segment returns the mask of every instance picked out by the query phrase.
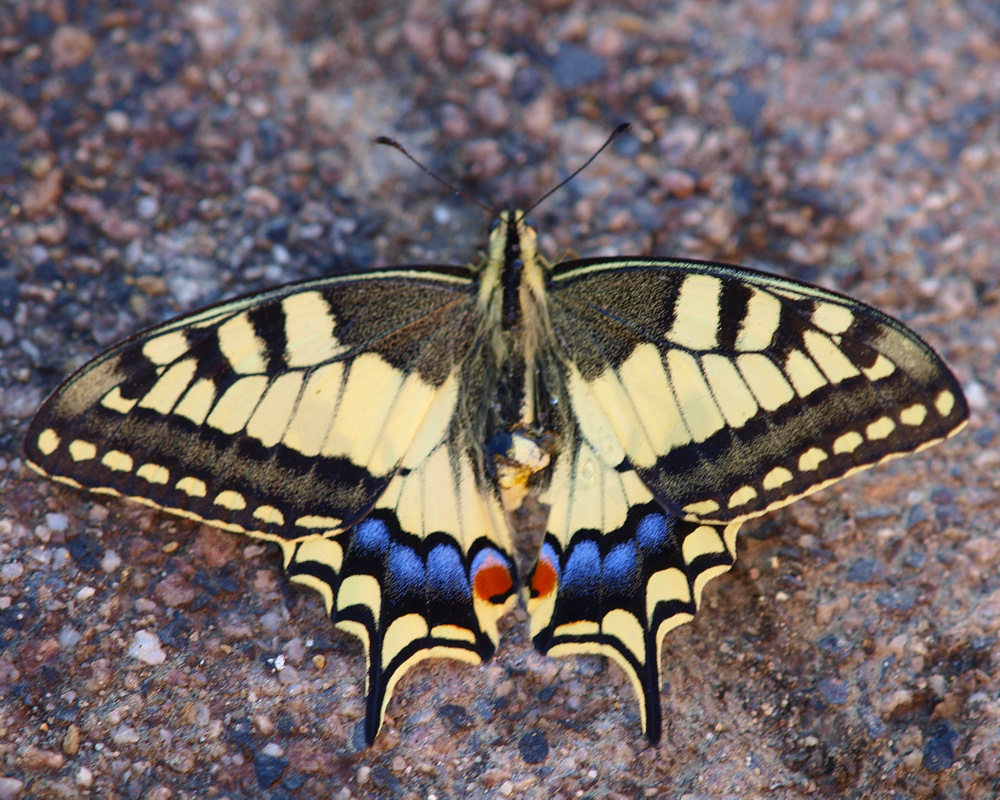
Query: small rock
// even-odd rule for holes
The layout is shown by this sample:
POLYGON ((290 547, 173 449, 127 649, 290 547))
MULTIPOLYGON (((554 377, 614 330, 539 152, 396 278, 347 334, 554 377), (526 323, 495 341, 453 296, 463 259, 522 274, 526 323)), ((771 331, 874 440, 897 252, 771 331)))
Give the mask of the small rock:
POLYGON ((817 684, 817 688, 824 700, 831 705, 841 705, 847 702, 850 694, 850 686, 846 681, 835 678, 827 678, 822 680, 817 684))
POLYGON ((15 778, 7 777, 0 777, 0 800, 16 800, 22 796, 22 792, 24 788, 24 782, 15 778))
POLYGON ((90 58, 95 46, 95 40, 87 31, 68 25, 64 25, 57 30, 53 36, 51 42, 52 64, 55 69, 61 70, 78 66, 90 58))
POLYGON ((867 583, 881 580, 884 576, 884 569, 882 564, 879 560, 872 558, 862 558, 857 560, 850 566, 846 577, 849 582, 856 583, 867 583))
POLYGON ((29 219, 34 219, 52 211, 62 194, 62 183, 64 175, 63 170, 57 168, 52 170, 47 176, 30 184, 21 199, 21 205, 25 215, 29 219))
POLYGON ((159 637, 154 633, 144 630, 136 631, 133 643, 129 649, 128 654, 132 657, 147 664, 154 665, 162 664, 167 658, 161 646, 159 637))
POLYGON ((21 756, 21 763, 26 768, 30 770, 37 769, 46 769, 57 770, 61 768, 65 761, 64 755, 60 752, 38 748, 33 746, 29 746, 23 752, 21 756))
POLYGON ((518 745, 520 754, 525 763, 532 764, 544 763, 548 755, 549 749, 545 736, 541 731, 535 730, 524 734, 520 739, 518 745))
POLYGON ((571 44, 562 44, 553 60, 551 67, 552 78, 560 89, 574 89, 603 78, 607 71, 607 63, 605 59, 581 47, 571 44))
POLYGON ((289 763, 287 759, 277 757, 261 753, 257 753, 254 758, 254 765, 257 776, 259 786, 263 789, 267 789, 281 778, 282 773, 289 763))
POLYGON ((923 750, 923 765, 929 772, 940 773, 950 768, 955 760, 955 745, 959 735, 948 721, 942 721, 935 726, 925 740, 923 750))
POLYGON ((140 737, 135 728, 127 725, 118 725, 111 731, 111 738, 114 743, 120 745, 136 743, 140 741, 140 737))
POLYGON ((77 725, 71 724, 64 735, 62 743, 62 750, 65 755, 73 756, 78 753, 82 737, 81 730, 77 725))

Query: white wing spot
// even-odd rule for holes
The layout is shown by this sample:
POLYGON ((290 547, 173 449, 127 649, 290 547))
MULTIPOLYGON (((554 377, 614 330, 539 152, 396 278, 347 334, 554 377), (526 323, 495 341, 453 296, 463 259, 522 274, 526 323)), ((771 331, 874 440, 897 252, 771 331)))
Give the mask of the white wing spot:
POLYGON ((169 470, 161 465, 153 463, 145 463, 136 470, 136 475, 141 478, 152 484, 165 485, 169 480, 169 470))
POLYGON ((68 448, 70 457, 76 462, 92 460, 96 457, 97 450, 95 445, 89 442, 78 439, 71 442, 68 448))
POLYGON ((192 497, 202 498, 207 496, 207 484, 202 480, 189 476, 185 476, 177 481, 174 487, 192 497))
POLYGON ((830 382, 836 384, 858 375, 859 371, 856 367, 831 339, 824 334, 813 330, 808 330, 803 333, 803 341, 809 354, 830 382))
POLYGON ((186 338, 182 331, 174 331, 154 338, 145 343, 142 348, 142 355, 153 363, 161 366, 171 363, 188 351, 189 346, 186 338))
POLYGON ((752 486, 744 486, 734 492, 729 499, 728 506, 731 509, 744 505, 751 501, 758 496, 758 492, 752 486))
POLYGON ((129 413, 137 403, 139 399, 127 399, 122 396, 120 386, 116 386, 101 398, 100 404, 105 408, 125 414, 129 413))
POLYGON ((879 354, 871 367, 863 369, 864 375, 871 381, 876 381, 892 375, 896 368, 895 364, 882 354, 879 354))
POLYGON ((833 444, 832 450, 834 454, 844 454, 851 453, 859 447, 864 441, 863 437, 857 432, 852 431, 842 435, 835 440, 833 444))
POLYGON ((763 291, 753 290, 748 302, 746 312, 741 322, 740 329, 735 342, 736 349, 743 352, 761 351, 770 347, 781 318, 781 303, 776 297, 763 291))
POLYGON ((737 365, 746 383, 762 408, 768 411, 774 411, 795 398, 795 392, 780 369, 765 354, 749 353, 738 356, 737 365))
POLYGON ((265 344, 258 335, 247 313, 243 312, 236 315, 218 327, 217 334, 219 348, 228 361, 232 370, 239 375, 266 373, 268 364, 265 344))
POLYGON ((37 440, 37 445, 40 452, 44 455, 48 456, 57 450, 61 442, 59 435, 52 428, 47 428, 40 433, 37 440))
POLYGON ((687 514, 695 516, 705 516, 717 512, 720 508, 719 503, 714 500, 709 499, 689 504, 683 507, 683 511, 687 514))
POLYGON ((340 519, 326 516, 312 515, 306 515, 296 519, 295 526, 311 529, 339 529, 343 521, 340 519))
POLYGON ((113 471, 122 472, 131 472, 134 467, 134 461, 132 457, 126 453, 116 450, 111 450, 102 457, 101 462, 105 467, 113 471))
POLYGON ((792 385, 799 397, 805 398, 818 389, 829 384, 827 380, 810 357, 800 350, 794 349, 786 353, 785 364, 785 370, 792 385))
POLYGON ((763 489, 770 491, 776 489, 793 479, 792 473, 788 470, 782 467, 775 467, 766 474, 762 482, 763 489))
POLYGON ((283 526, 285 521, 284 516, 280 510, 270 505, 261 505, 256 508, 253 513, 253 517, 266 523, 283 526))
POLYGON ((285 318, 285 328, 286 346, 285 359, 289 367, 309 367, 328 361, 341 354, 343 350, 334 334, 336 322, 329 305, 320 292, 308 291, 290 295, 282 300, 282 308, 285 318))
POLYGON ((955 398, 951 391, 945 390, 940 393, 935 400, 935 408, 941 416, 948 416, 954 408, 955 402, 955 398))
POLYGON ((219 505, 234 511, 244 510, 247 505, 246 500, 242 494, 232 490, 224 490, 217 495, 213 502, 215 505, 219 505))
POLYGON ((193 379, 197 368, 197 361, 193 358, 188 358, 174 364, 164 371, 153 386, 138 403, 141 408, 147 408, 165 415, 170 413, 193 379))
POLYGON ((811 317, 812 323, 829 334, 836 335, 842 334, 850 327, 854 320, 854 315, 847 307, 828 303, 817 303, 811 317))
POLYGON ((916 427, 921 425, 926 418, 927 412, 927 407, 919 402, 908 407, 901 412, 899 416, 900 420, 904 425, 916 427))
POLYGON ((816 470, 823 461, 827 460, 828 456, 824 451, 813 446, 799 457, 798 467, 801 472, 807 472, 816 470))
POLYGON ((720 295, 722 284, 718 278, 708 275, 695 273, 686 277, 681 285, 674 307, 674 319, 667 338, 674 343, 690 350, 702 351, 714 349, 717 345, 717 335, 719 323, 720 295))
POLYGON ((883 417, 868 425, 865 432, 866 436, 869 440, 878 440, 886 438, 891 434, 896 427, 895 421, 884 415, 883 417))

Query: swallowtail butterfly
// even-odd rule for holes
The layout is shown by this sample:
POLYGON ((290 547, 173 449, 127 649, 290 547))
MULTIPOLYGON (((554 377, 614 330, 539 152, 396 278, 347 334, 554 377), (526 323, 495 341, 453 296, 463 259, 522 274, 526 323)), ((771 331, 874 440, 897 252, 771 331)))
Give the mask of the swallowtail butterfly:
POLYGON ((367 659, 365 736, 374 741, 397 681, 421 659, 444 656, 479 664, 495 652, 499 618, 520 596, 528 608, 532 641, 550 655, 601 653, 621 665, 638 695, 643 730, 654 744, 661 736, 660 655, 666 632, 693 618, 706 583, 735 563, 737 530, 745 522, 860 470, 940 441, 962 428, 968 411, 960 386, 945 364, 915 333, 878 310, 840 294, 738 266, 671 259, 620 257, 549 263, 538 253, 535 231, 520 212, 500 213, 482 260, 467 267, 400 267, 300 282, 229 300, 141 332, 96 357, 54 390, 29 426, 24 447, 32 469, 72 487, 131 499, 166 512, 278 544, 290 579, 319 591, 335 624, 363 641, 367 659), (518 581, 508 517, 533 487, 550 510, 544 538, 530 574, 518 581))

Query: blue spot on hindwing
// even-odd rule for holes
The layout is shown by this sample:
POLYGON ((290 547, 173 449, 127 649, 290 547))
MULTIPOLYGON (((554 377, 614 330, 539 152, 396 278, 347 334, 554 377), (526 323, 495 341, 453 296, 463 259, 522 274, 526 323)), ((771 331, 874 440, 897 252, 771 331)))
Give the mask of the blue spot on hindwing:
POLYGON ((354 529, 350 547, 360 556, 365 557, 384 557, 389 549, 391 537, 390 531, 383 520, 377 518, 369 517, 357 525, 354 529))
POLYGON ((388 590, 395 596, 422 594, 425 588, 426 574, 424 562, 414 550, 406 545, 395 544, 391 546, 387 566, 387 578, 388 590))
POLYGON ((560 584, 562 591, 581 596, 595 595, 598 590, 601 573, 601 561, 599 549, 597 543, 591 540, 583 540, 571 546, 560 584))
POLYGON ((471 589, 459 551, 451 544, 439 544, 432 548, 427 557, 427 568, 428 590, 434 600, 456 603, 471 602, 471 589))
POLYGON ((639 570, 637 547, 634 540, 614 546, 604 559, 602 577, 602 583, 606 591, 618 594, 628 594, 635 585, 639 570))
POLYGON ((661 551, 668 543, 669 538, 673 530, 673 520, 667 518, 663 513, 651 513, 644 516, 638 523, 636 527, 636 539, 642 552, 661 551))

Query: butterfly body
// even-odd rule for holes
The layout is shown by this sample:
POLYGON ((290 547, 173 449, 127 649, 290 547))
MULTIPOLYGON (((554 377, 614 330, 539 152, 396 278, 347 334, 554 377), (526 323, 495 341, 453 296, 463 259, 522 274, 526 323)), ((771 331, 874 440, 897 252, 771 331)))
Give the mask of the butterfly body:
POLYGON ((492 655, 498 641, 497 620, 521 595, 528 608, 534 645, 553 655, 600 652, 622 665, 639 697, 643 729, 652 742, 660 738, 660 656, 666 632, 694 616, 706 583, 732 566, 740 524, 861 469, 942 440, 962 427, 968 412, 958 383, 934 352, 902 324, 846 296, 739 267, 678 260, 615 258, 550 264, 539 255, 535 232, 517 212, 504 212, 494 227, 484 259, 474 266, 393 269, 306 281, 221 303, 138 334, 97 357, 57 388, 29 426, 24 448, 33 469, 71 486, 124 497, 217 527, 279 544, 291 579, 318 590, 337 626, 361 639, 367 656, 365 736, 374 740, 398 679, 424 657, 451 657, 477 664, 492 655), (533 488, 550 510, 534 569, 519 581, 507 517, 533 488))

